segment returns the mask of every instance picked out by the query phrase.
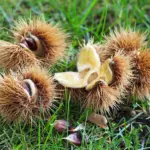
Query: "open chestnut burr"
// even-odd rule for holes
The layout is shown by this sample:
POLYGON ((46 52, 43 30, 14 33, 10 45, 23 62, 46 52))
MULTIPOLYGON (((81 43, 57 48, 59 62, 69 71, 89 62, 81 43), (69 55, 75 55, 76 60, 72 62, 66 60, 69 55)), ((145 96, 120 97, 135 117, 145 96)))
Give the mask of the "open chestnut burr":
POLYGON ((50 114, 50 111, 53 107, 53 103, 56 97, 57 97, 57 93, 55 89, 55 85, 51 76, 45 70, 35 66, 36 67, 31 67, 27 69, 23 69, 21 73, 16 73, 12 72, 7 75, 4 75, 0 77, 0 112, 4 119, 5 120, 9 122, 19 122, 17 121, 29 122, 39 117, 45 118, 48 114, 48 118, 50 114))

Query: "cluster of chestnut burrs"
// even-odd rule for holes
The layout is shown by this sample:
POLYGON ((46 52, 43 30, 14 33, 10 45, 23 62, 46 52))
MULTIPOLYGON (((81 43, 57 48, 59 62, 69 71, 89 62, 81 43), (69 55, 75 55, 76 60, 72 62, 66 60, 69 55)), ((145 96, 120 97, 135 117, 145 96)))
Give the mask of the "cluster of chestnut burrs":
POLYGON ((109 36, 105 37, 103 44, 96 43, 96 44, 90 41, 82 46, 77 57, 77 71, 72 73, 72 71, 61 73, 56 73, 53 78, 48 72, 48 68, 55 64, 57 60, 63 58, 65 54, 65 50, 69 44, 67 42, 68 34, 64 33, 62 29, 49 23, 42 19, 35 18, 31 20, 24 20, 22 19, 16 22, 13 29, 14 40, 12 43, 0 40, 0 67, 3 68, 4 72, 0 77, 0 113, 6 121, 29 121, 35 118, 49 116, 50 111, 53 107, 53 102, 59 98, 61 94, 64 94, 64 91, 59 89, 67 89, 74 101, 79 100, 84 108, 91 108, 93 112, 99 112, 104 113, 114 109, 119 106, 123 99, 132 94, 136 96, 139 100, 148 99, 150 95, 150 53, 147 47, 146 39, 145 35, 135 31, 122 29, 111 32, 109 36))
POLYGON ((0 40, 0 68, 4 69, 4 74, 1 74, 0 79, 0 113, 4 120, 12 122, 25 121, 31 121, 38 117, 48 118, 50 111, 53 107, 53 102, 58 97, 59 99, 59 94, 55 88, 56 87, 54 81, 52 77, 48 72, 48 68, 58 60, 64 56, 65 49, 67 46, 66 40, 68 35, 63 32, 64 31, 57 26, 59 25, 53 25, 47 22, 43 19, 35 18, 31 20, 25 20, 21 19, 14 23, 13 34, 13 40, 10 42, 0 40))
POLYGON ((72 72, 56 73, 54 77, 58 82, 69 90, 74 100, 80 100, 84 107, 90 108, 95 112, 107 113, 116 109, 123 100, 126 99, 133 94, 135 96, 140 100, 149 99, 150 95, 150 52, 147 47, 146 38, 145 34, 143 34, 130 30, 119 29, 121 30, 116 30, 110 33, 110 35, 105 37, 103 44, 94 44, 93 42, 89 42, 81 48, 78 56, 77 63, 77 72, 72 72))

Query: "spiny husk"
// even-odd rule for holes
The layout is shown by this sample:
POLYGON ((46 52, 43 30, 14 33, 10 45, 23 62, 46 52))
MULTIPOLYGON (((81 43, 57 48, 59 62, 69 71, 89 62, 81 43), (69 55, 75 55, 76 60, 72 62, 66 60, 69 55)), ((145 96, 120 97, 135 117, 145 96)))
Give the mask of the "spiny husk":
POLYGON ((55 88, 55 84, 54 84, 52 79, 45 70, 39 68, 39 67, 35 67, 33 68, 29 68, 22 71, 22 75, 21 73, 16 73, 14 74, 13 72, 8 75, 4 75, 4 77, 1 77, 0 82, 0 112, 4 119, 5 120, 9 122, 21 122, 19 121, 29 122, 33 120, 38 117, 45 117, 45 116, 50 114, 50 109, 52 108, 52 104, 55 98, 56 94, 54 88, 55 88), (24 89, 21 85, 25 79, 30 79, 34 84, 36 86, 37 92, 35 96, 31 96, 26 93, 24 89))
POLYGON ((71 100, 76 103, 80 103, 82 106, 85 102, 88 91, 85 90, 85 88, 66 88, 60 84, 57 84, 56 88, 56 92, 57 90, 59 94, 64 100, 66 95, 66 91, 71 97, 71 100))
POLYGON ((33 51, 38 59, 40 59, 43 63, 43 65, 50 65, 56 63, 57 60, 64 56, 65 52, 65 48, 66 48, 68 44, 67 45, 66 39, 68 38, 68 34, 64 33, 64 31, 57 26, 59 25, 55 25, 55 26, 50 23, 47 23, 44 19, 36 18, 32 18, 34 19, 29 19, 27 20, 21 19, 18 21, 16 21, 14 29, 14 36, 17 41, 20 42, 27 37, 28 37, 28 34, 30 34, 38 38, 42 48, 40 54, 36 53, 36 51, 33 51))
POLYGON ((120 51, 116 52, 114 57, 112 58, 114 62, 114 65, 113 63, 112 68, 114 76, 114 82, 110 85, 114 87, 119 87, 119 89, 121 92, 121 93, 126 90, 125 89, 130 87, 131 81, 132 83, 134 79, 135 79, 132 68, 133 68, 135 64, 134 63, 133 61, 132 63, 132 58, 130 56, 126 56, 124 53, 124 51, 120 51))
POLYGON ((7 73, 11 68, 11 70, 16 71, 20 68, 21 69, 31 66, 38 65, 39 63, 39 62, 31 51, 27 49, 25 49, 19 45, 14 44, 4 41, 0 41, 0 67, 4 69, 7 73))
POLYGON ((131 61, 133 61, 135 65, 133 69, 134 71, 134 75, 136 78, 134 82, 133 89, 132 88, 133 95, 135 95, 138 99, 142 100, 146 98, 149 99, 150 97, 150 51, 147 49, 143 50, 145 51, 139 51, 141 52, 137 53, 133 56, 133 60, 131 61))
POLYGON ((146 46, 148 44, 144 41, 146 40, 146 35, 142 33, 131 30, 132 29, 127 30, 120 28, 122 29, 118 30, 117 29, 110 33, 110 35, 105 37, 104 45, 102 47, 103 51, 100 55, 101 59, 104 60, 108 59, 109 58, 114 55, 117 51, 122 50, 124 51, 124 54, 128 55, 132 54, 142 48, 146 46))
POLYGON ((108 112, 109 114, 110 108, 115 109, 120 102, 121 104, 121 99, 125 97, 127 93, 126 88, 131 85, 130 84, 133 78, 132 69, 132 64, 130 63, 130 59, 127 55, 126 57, 122 52, 117 52, 113 58, 112 59, 114 63, 111 67, 112 67, 112 69, 114 77, 113 82, 109 85, 107 86, 100 82, 96 87, 89 91, 85 105, 87 107, 88 107, 92 108, 95 112, 99 112, 103 113, 108 112))

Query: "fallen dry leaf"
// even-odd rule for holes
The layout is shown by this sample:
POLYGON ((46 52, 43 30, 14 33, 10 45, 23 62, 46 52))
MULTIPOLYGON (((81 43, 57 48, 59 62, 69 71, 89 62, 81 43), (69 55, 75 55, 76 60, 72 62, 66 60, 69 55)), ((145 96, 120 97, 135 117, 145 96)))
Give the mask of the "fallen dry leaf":
POLYGON ((94 113, 93 113, 89 115, 87 120, 92 123, 99 126, 100 127, 105 129, 106 127, 107 129, 107 120, 105 116, 94 113))

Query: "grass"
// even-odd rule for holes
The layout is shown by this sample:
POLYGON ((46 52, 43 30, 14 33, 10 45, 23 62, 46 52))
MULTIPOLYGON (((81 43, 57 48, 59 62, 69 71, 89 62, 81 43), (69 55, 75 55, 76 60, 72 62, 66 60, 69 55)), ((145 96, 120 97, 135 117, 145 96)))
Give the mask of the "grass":
MULTIPOLYGON (((148 0, 107 0, 103 1, 97 0, 83 0, 85 1, 77 0, 38 0, 34 1, 28 0, 0 0, 0 39, 11 41, 10 30, 13 25, 13 20, 22 17, 29 18, 27 17, 36 16, 45 17, 46 21, 50 21, 55 24, 59 22, 64 29, 71 34, 71 41, 72 43, 69 49, 69 53, 70 57, 69 61, 65 61, 60 65, 59 63, 52 68, 51 69, 52 72, 69 70, 73 70, 75 67, 75 62, 72 56, 78 52, 79 44, 83 39, 88 40, 93 36, 95 42, 103 42, 104 36, 116 27, 135 28, 133 29, 139 30, 148 34, 147 40, 150 41, 150 4, 148 0)), ((109 116, 108 121, 109 129, 107 130, 102 129, 89 123, 86 123, 86 129, 83 134, 87 136, 88 140, 87 144, 83 142, 81 146, 77 147, 62 140, 65 134, 58 134, 51 125, 56 119, 68 119, 72 121, 75 126, 82 122, 86 121, 88 110, 82 111, 80 110, 80 106, 73 104, 70 100, 70 96, 66 93, 66 99, 58 105, 57 109, 52 116, 50 121, 37 120, 37 126, 21 124, 4 124, 1 120, 0 127, 0 149, 3 150, 7 149, 16 150, 31 150, 35 149, 42 150, 62 150, 71 149, 86 150, 84 149, 93 150, 117 150, 121 149, 146 150, 150 149, 150 118, 140 118, 141 114, 137 114, 134 118, 125 113, 122 116, 120 112, 115 115, 109 116)), ((139 108, 145 111, 150 104, 150 102, 137 102, 134 97, 130 106, 132 109, 139 108)))

